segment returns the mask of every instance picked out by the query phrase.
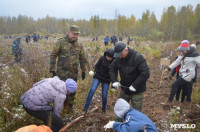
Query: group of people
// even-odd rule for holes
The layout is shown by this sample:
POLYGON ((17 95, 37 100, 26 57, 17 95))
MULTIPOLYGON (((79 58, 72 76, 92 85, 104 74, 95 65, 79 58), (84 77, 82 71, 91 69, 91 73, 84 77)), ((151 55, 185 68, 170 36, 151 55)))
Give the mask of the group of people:
POLYGON ((190 45, 190 42, 187 40, 183 40, 180 45, 177 49, 178 55, 176 58, 176 60, 164 71, 169 71, 173 70, 171 74, 170 75, 170 79, 175 72, 177 72, 177 76, 175 81, 172 85, 172 89, 171 90, 170 95, 167 101, 162 103, 164 106, 168 106, 172 105, 172 101, 173 101, 175 94, 176 96, 176 100, 179 101, 179 97, 181 89, 182 89, 182 93, 181 102, 184 102, 186 95, 186 100, 189 104, 187 105, 190 106, 191 105, 191 101, 192 89, 193 84, 196 80, 197 72, 197 67, 200 67, 200 56, 198 52, 196 51, 196 47, 199 43, 200 42, 196 42, 196 44, 194 44, 190 45))
MULTIPOLYGON (((157 129, 153 122, 145 115, 141 113, 142 109, 143 95, 146 89, 146 82, 150 76, 150 70, 144 57, 137 51, 128 47, 124 42, 120 41, 115 44, 113 48, 106 50, 89 73, 93 78, 91 86, 83 108, 83 115, 87 114, 91 101, 96 90, 100 83, 102 87, 102 113, 106 114, 107 98, 110 81, 112 83, 112 87, 117 89, 120 88, 120 95, 114 107, 114 111, 118 118, 122 119, 126 122, 111 121, 103 127, 106 129, 112 128, 116 131, 125 131, 129 132, 148 131, 155 132, 157 129), (118 79, 118 72, 120 76, 120 82, 118 79), (132 107, 128 104, 131 100, 132 107)), ((86 75, 86 66, 87 62, 82 44, 78 42, 78 37, 80 33, 79 26, 71 25, 67 35, 56 42, 50 56, 50 73, 52 74, 52 78, 44 79, 34 84, 34 86, 21 96, 21 101, 27 113, 43 121, 45 125, 50 126, 52 131, 55 132, 59 131, 63 125, 62 119, 60 117, 60 113, 65 103, 69 105, 64 109, 69 109, 69 111, 73 112, 74 98, 76 94, 78 75, 78 68, 80 63, 81 75, 83 81, 86 75), (54 108, 49 104, 54 102, 54 108)), ((200 65, 200 58, 198 54, 193 52, 188 43, 182 42, 179 49, 183 54, 174 63, 169 66, 168 70, 175 68, 179 64, 181 63, 181 68, 179 71, 180 75, 173 85, 169 100, 171 102, 177 89, 180 84, 184 86, 190 82, 193 77, 195 64, 200 65)), ((191 101, 187 95, 189 101, 191 101)))
POLYGON ((115 45, 118 41, 122 41, 122 37, 119 37, 119 39, 117 39, 116 35, 113 35, 109 38, 108 34, 104 39, 104 43, 106 47, 107 46, 110 40, 111 44, 113 44, 115 47, 115 45))

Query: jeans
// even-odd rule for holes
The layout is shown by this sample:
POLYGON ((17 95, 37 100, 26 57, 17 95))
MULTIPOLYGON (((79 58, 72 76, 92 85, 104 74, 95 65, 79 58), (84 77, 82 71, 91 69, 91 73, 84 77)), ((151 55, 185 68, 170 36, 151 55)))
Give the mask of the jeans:
POLYGON ((87 110, 90 104, 94 94, 97 88, 100 83, 102 84, 102 110, 106 110, 107 100, 107 96, 109 87, 109 83, 107 83, 103 82, 96 78, 93 78, 92 84, 91 85, 90 90, 87 97, 84 108, 84 110, 87 110))

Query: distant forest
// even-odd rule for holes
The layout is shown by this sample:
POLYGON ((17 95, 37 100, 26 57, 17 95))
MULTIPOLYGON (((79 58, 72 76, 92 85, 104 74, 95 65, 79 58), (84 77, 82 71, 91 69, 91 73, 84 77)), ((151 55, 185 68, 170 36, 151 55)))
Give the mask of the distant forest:
POLYGON ((91 35, 92 36, 107 35, 111 36, 113 34, 117 34, 115 35, 125 37, 132 36, 130 37, 140 38, 148 40, 158 41, 179 40, 187 39, 192 40, 196 40, 200 39, 200 3, 196 7, 190 6, 192 5, 183 6, 178 9, 176 9, 173 5, 164 10, 160 21, 158 21, 154 13, 147 10, 142 14, 142 18, 137 20, 134 15, 127 17, 123 15, 118 15, 117 19, 105 19, 101 18, 97 15, 91 17, 90 20, 86 20, 82 19, 78 20, 70 19, 59 19, 54 17, 46 16, 46 18, 35 20, 31 17, 20 15, 18 17, 2 16, 0 18, 0 34, 4 35, 19 34, 29 34, 38 33, 49 34, 62 33, 66 34, 69 28, 69 24, 76 24, 80 26, 81 32, 81 36, 87 36, 91 35))

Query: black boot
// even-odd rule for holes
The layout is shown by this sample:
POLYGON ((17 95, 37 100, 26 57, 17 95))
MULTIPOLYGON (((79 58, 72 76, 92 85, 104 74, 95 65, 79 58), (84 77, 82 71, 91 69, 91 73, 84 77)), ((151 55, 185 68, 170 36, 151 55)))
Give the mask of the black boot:
POLYGON ((102 109, 102 114, 106 114, 106 110, 104 109, 102 109))
POLYGON ((87 114, 87 109, 83 109, 82 114, 83 115, 87 114))

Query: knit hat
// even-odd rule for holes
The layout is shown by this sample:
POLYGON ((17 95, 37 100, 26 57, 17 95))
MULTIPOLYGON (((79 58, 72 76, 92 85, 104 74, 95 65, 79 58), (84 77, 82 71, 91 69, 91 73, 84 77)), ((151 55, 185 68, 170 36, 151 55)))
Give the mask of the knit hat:
POLYGON ((75 92, 77 88, 77 83, 72 79, 70 78, 65 81, 65 82, 67 90, 71 93, 74 93, 75 92))
POLYGON ((179 50, 183 51, 190 50, 190 46, 189 43, 191 43, 187 40, 183 40, 181 43, 181 44, 178 49, 179 50))
POLYGON ((191 47, 194 47, 196 50, 196 45, 194 44, 192 44, 191 47))

